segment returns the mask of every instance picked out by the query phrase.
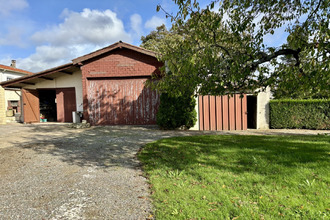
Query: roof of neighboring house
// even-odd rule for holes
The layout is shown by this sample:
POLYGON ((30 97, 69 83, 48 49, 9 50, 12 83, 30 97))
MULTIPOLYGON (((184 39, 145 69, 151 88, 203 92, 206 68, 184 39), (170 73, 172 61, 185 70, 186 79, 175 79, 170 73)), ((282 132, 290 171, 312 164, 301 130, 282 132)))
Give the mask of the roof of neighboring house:
POLYGON ((74 59, 72 60, 73 64, 78 64, 83 62, 94 58, 109 52, 114 50, 119 49, 125 48, 128 49, 144 54, 154 57, 158 56, 157 55, 157 53, 153 51, 148 50, 140 47, 125 43, 121 41, 119 41, 109 46, 93 52, 74 59))
POLYGON ((0 69, 2 69, 14 72, 21 73, 27 75, 33 75, 34 73, 24 70, 16 68, 10 66, 2 65, 0 63, 0 69))

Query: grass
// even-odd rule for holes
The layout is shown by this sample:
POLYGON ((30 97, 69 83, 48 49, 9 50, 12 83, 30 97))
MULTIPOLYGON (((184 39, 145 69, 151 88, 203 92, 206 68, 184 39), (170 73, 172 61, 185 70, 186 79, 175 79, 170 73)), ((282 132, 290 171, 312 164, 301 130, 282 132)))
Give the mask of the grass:
POLYGON ((307 219, 330 219, 330 204, 329 191, 330 177, 329 173, 330 137, 325 135, 311 136, 205 136, 183 137, 165 139, 146 145, 140 153, 139 158, 144 165, 144 171, 150 182, 152 196, 156 219, 307 219))

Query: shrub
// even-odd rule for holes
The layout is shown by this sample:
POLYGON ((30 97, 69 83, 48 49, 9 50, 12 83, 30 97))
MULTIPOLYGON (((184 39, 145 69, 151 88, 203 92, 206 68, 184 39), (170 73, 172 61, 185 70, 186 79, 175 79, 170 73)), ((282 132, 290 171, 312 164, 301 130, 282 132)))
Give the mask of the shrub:
POLYGON ((309 129, 330 129, 330 100, 320 99, 321 100, 314 99, 310 100, 270 100, 270 127, 279 129, 280 128, 286 128, 309 129))
POLYGON ((159 109, 157 115, 157 124, 163 129, 175 129, 183 127, 186 129, 193 127, 197 120, 197 114, 195 109, 196 101, 192 95, 183 95, 176 97, 169 96, 167 93, 162 93, 160 97, 160 104, 159 109))

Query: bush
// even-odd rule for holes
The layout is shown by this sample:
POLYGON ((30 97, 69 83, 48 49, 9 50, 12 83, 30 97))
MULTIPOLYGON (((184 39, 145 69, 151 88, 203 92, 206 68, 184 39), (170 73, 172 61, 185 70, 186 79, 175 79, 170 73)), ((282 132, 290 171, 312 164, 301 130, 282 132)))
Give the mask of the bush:
POLYGON ((197 114, 195 109, 196 101, 192 95, 184 95, 176 97, 169 96, 167 93, 162 93, 160 97, 160 104, 159 109, 157 115, 157 124, 163 129, 173 129, 182 128, 188 129, 191 127, 193 127, 197 120, 197 114))
POLYGON ((310 100, 270 100, 270 127, 275 129, 284 128, 311 129, 330 129, 330 100, 321 99, 321 100, 314 99, 310 100))

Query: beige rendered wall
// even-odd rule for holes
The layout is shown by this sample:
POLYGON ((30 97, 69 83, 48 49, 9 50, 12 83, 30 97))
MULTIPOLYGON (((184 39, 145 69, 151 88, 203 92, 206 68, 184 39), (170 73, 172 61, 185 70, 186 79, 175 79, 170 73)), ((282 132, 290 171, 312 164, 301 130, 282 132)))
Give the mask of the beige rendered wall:
POLYGON ((53 80, 44 80, 40 79, 40 82, 39 82, 34 85, 30 85, 23 88, 25 89, 31 89, 52 88, 60 88, 71 87, 75 87, 77 112, 78 111, 83 111, 83 102, 82 81, 82 76, 81 71, 77 71, 70 75, 64 75, 60 77, 58 77, 53 80))
POLYGON ((269 103, 271 95, 270 87, 266 87, 265 91, 260 92, 257 97, 257 129, 269 129, 269 103))
POLYGON ((196 102, 195 109, 197 113, 197 120, 195 125, 191 128, 188 130, 199 130, 199 108, 198 99, 199 101, 198 97, 199 96, 195 97, 196 102))
POLYGON ((0 85, 0 124, 6 124, 6 115, 5 100, 5 92, 4 87, 3 89, 0 85))
POLYGON ((8 101, 11 100, 16 101, 20 101, 21 97, 21 91, 17 91, 5 90, 5 109, 9 108, 8 107, 8 101))

